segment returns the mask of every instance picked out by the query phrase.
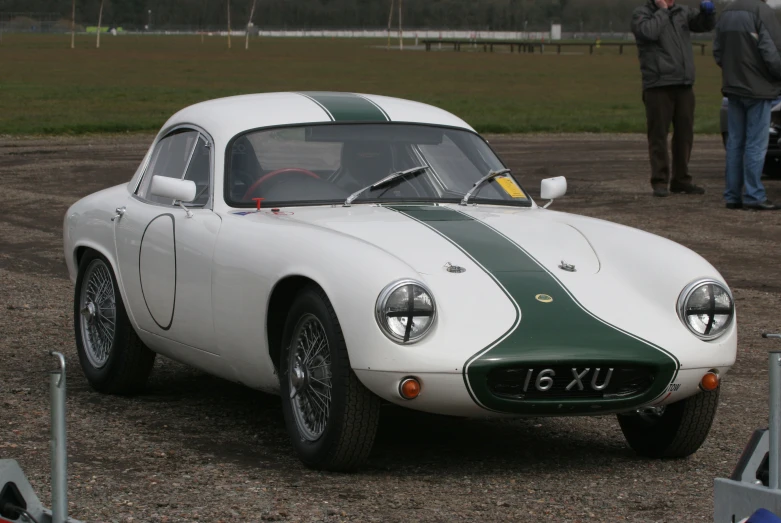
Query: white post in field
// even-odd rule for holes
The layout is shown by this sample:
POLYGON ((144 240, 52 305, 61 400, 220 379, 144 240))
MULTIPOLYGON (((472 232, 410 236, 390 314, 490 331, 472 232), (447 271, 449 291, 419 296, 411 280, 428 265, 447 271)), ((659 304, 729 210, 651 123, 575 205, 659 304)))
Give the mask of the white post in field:
POLYGON ((402 1, 404 0, 399 0, 398 14, 399 22, 399 49, 403 51, 402 22, 402 1))
POLYGON ((104 2, 104 0, 101 0, 99 11, 99 16, 98 20, 97 31, 96 48, 100 48, 100 37, 101 27, 102 17, 102 13, 104 2))
POLYGON ((231 32, 230 11, 230 0, 227 0, 227 15, 228 33, 227 37, 228 47, 230 50, 231 46, 231 32))
POLYGON ((249 39, 249 35, 250 27, 252 23, 252 20, 254 13, 256 2, 256 0, 253 0, 248 22, 247 25, 246 35, 245 46, 245 50, 248 50, 249 39))
POLYGON ((75 48, 75 16, 76 0, 72 0, 72 13, 71 36, 71 49, 75 48))
POLYGON ((394 4, 394 0, 391 0, 390 7, 388 22, 387 31, 387 39, 386 50, 389 50, 390 44, 392 19, 394 4))

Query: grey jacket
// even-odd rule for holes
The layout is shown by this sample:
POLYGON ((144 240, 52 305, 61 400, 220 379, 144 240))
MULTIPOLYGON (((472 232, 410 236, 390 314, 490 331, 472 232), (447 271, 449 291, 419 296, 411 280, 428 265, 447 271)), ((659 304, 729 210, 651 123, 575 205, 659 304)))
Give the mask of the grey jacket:
POLYGON ((726 96, 731 95, 759 99, 776 99, 781 91, 781 57, 778 52, 781 47, 781 29, 772 9, 760 0, 736 0, 725 8, 720 17, 716 29, 713 47, 713 54, 717 64, 722 68, 722 93, 726 96))
POLYGON ((707 32, 712 30, 715 24, 715 13, 707 14, 699 10, 676 4, 670 9, 659 9, 653 0, 649 0, 645 5, 636 9, 633 14, 631 29, 635 37, 638 49, 644 89, 659 87, 681 85, 692 85, 695 80, 695 73, 693 51, 689 32, 707 32))

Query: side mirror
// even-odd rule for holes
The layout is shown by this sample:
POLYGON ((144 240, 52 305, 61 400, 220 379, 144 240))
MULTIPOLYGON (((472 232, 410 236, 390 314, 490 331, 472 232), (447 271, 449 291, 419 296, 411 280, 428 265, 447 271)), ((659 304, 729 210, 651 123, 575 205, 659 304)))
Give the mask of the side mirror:
POLYGON ((541 182, 541 188, 540 195, 541 199, 545 199, 550 200, 542 208, 546 208, 551 204, 553 200, 561 197, 565 195, 567 190, 567 185, 566 178, 562 176, 544 179, 541 182))
POLYGON ((174 201, 191 202, 195 199, 196 193, 196 184, 192 181, 173 178, 156 175, 152 179, 150 193, 155 196, 174 199, 174 201))

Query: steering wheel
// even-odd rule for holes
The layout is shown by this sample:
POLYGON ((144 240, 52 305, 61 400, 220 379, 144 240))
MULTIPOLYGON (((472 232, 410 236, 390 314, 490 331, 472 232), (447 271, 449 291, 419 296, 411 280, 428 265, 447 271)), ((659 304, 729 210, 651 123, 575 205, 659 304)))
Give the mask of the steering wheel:
POLYGON ((295 172, 301 173, 316 179, 321 179, 316 173, 305 169, 289 167, 275 170, 262 176, 251 185, 242 198, 244 200, 249 200, 261 184, 277 175, 295 172))

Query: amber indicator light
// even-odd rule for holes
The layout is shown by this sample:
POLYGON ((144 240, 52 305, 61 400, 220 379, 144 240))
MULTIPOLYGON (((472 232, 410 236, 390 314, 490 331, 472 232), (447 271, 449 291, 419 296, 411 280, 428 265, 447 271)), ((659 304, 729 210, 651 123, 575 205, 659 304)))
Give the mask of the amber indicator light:
POLYGON ((421 386, 419 382, 414 378, 405 378, 401 383, 399 389, 401 396, 406 399, 409 400, 415 399, 419 395, 421 390, 421 386))
POLYGON ((703 377, 701 381, 700 387, 705 391, 712 391, 719 387, 719 379, 718 375, 712 372, 707 372, 703 377))

